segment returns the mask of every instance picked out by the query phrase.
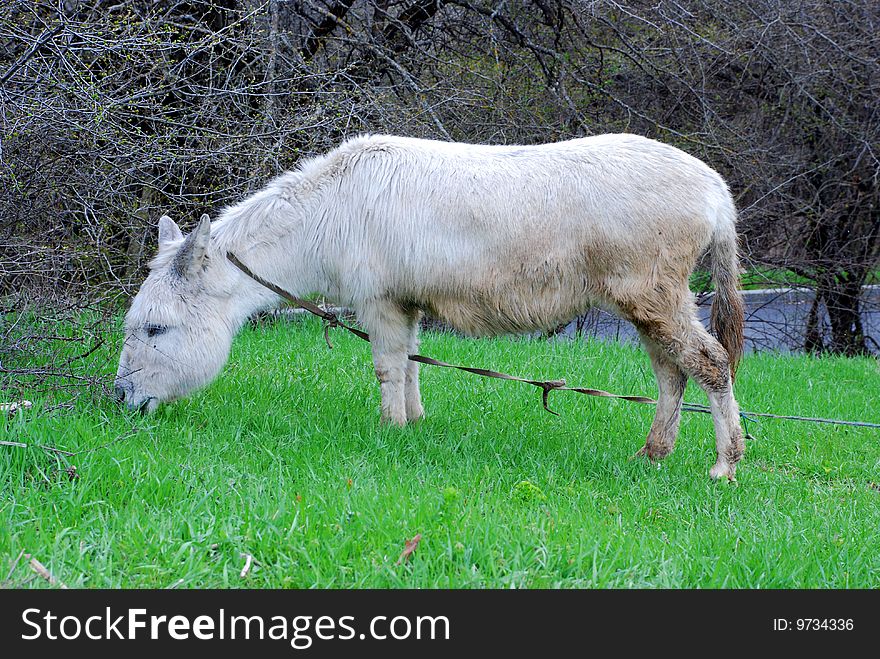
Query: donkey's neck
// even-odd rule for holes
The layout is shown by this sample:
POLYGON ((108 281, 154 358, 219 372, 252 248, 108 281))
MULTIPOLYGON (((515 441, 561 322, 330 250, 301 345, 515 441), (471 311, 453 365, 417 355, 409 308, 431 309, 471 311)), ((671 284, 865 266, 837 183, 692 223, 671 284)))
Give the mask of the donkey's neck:
POLYGON ((224 210, 217 221, 212 224, 211 240, 223 251, 234 251, 242 255, 257 251, 266 246, 276 244, 284 232, 283 217, 287 212, 289 204, 279 192, 277 183, 272 182, 265 188, 224 210))
MULTIPOLYGON (((269 183, 266 187, 242 201, 226 209, 212 227, 212 241, 223 255, 232 253, 257 275, 299 297, 322 290, 317 274, 320 270, 316 265, 318 256, 306 249, 302 234, 306 212, 296 192, 298 173, 288 173, 269 183)), ((235 271, 238 283, 236 291, 243 322, 250 314, 277 305, 278 297, 239 271, 230 263, 228 267, 235 271)))

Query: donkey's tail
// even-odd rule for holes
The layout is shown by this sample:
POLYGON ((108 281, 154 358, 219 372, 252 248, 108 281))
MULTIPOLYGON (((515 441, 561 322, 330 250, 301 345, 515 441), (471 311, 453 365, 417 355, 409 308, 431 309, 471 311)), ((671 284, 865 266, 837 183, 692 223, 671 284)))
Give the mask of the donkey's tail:
POLYGON ((712 303, 710 321, 711 330, 728 353, 731 373, 731 377, 735 378, 737 367, 743 353, 744 335, 744 310, 743 299, 738 287, 740 268, 737 237, 735 225, 736 213, 732 200, 728 197, 720 210, 710 247, 712 266, 712 276, 715 287, 715 292, 712 303))

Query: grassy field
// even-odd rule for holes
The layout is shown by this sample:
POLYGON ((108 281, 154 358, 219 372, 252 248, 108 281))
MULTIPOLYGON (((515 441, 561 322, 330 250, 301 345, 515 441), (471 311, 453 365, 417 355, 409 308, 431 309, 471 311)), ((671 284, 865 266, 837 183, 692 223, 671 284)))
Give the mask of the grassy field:
MULTIPOLYGON (((745 290, 750 290, 774 288, 803 287, 815 289, 816 281, 797 274, 790 270, 779 268, 772 268, 761 266, 752 266, 745 269, 740 276, 740 287, 745 290)), ((691 290, 697 293, 714 289, 709 271, 698 269, 691 274, 690 281, 691 290)), ((880 283, 880 269, 869 273, 865 279, 864 285, 875 285, 880 283)))
MULTIPOLYGON (((880 587, 880 431, 768 420, 747 426, 752 435, 735 484, 711 482, 707 473, 715 458, 711 421, 706 415, 685 414, 677 450, 659 466, 631 456, 642 444, 654 410, 650 407, 560 393, 550 396, 559 418, 543 412, 535 389, 430 367, 423 368, 423 395, 428 417, 417 426, 399 430, 378 424, 379 395, 366 344, 336 331, 332 352, 323 343, 319 323, 305 320, 246 329, 236 340, 229 365, 214 385, 147 418, 121 412, 112 401, 79 397, 71 410, 30 391, 35 407, 0 424, 0 441, 28 443, 28 448, 0 446, 0 578, 7 587, 47 587, 17 556, 30 553, 70 587, 880 587), (408 561, 397 563, 406 541, 419 533, 422 540, 408 561), (35 447, 50 445, 76 454, 69 457, 35 447), (245 577, 240 574, 249 553, 254 560, 245 577)), ((744 409, 880 421, 880 371, 876 360, 750 354, 739 371, 738 396, 744 409)), ((440 359, 538 377, 566 377, 571 384, 653 395, 656 390, 646 355, 636 347, 593 342, 522 340, 470 340, 428 333, 422 352, 440 359)), ((77 363, 85 374, 115 371, 115 348, 109 345, 77 363)), ((705 403, 705 397, 691 386, 686 399, 705 403)))

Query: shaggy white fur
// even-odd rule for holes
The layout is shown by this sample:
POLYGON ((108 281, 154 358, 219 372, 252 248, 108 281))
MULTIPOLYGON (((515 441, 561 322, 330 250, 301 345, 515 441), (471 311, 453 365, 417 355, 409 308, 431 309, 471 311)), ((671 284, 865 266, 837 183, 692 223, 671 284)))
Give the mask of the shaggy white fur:
POLYGON ((406 359, 417 350, 417 323, 423 310, 465 332, 477 335, 530 331, 559 325, 598 303, 635 323, 651 355, 660 391, 656 418, 642 452, 657 460, 673 450, 685 380, 690 375, 708 392, 715 422, 718 457, 711 476, 732 478, 743 447, 731 377, 741 350, 742 309, 735 282, 738 269, 734 205, 723 179, 704 163, 675 148, 635 135, 603 135, 538 146, 487 146, 383 136, 361 136, 272 180, 264 189, 224 211, 212 226, 206 215, 186 239, 169 217, 159 221, 159 253, 126 318, 126 337, 116 385, 129 406, 150 410, 213 379, 225 363, 233 336, 251 313, 278 303, 277 297, 227 264, 224 254, 231 250, 256 273, 300 297, 315 292, 354 309, 371 337, 375 370, 381 386, 383 418, 398 425, 422 417, 417 364, 406 359), (711 249, 717 294, 713 319, 721 345, 697 322, 687 278, 704 250, 711 249))

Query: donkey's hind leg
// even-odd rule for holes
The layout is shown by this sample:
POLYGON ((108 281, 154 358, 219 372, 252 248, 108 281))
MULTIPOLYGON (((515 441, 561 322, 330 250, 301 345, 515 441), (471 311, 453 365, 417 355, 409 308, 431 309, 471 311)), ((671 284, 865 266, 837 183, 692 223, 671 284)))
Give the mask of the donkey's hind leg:
POLYGON ((663 349, 646 336, 642 334, 642 340, 650 356, 658 387, 658 396, 655 416, 645 444, 636 454, 654 460, 662 459, 673 451, 679 428, 683 397, 687 381, 687 375, 671 360, 665 354, 663 349))
POLYGON ((736 465, 744 453, 743 433, 739 421, 739 409, 733 393, 728 354, 721 344, 707 332, 698 320, 692 303, 688 299, 669 317, 648 319, 644 317, 635 321, 640 331, 662 350, 667 358, 675 362, 681 370, 694 379, 706 393, 709 398, 716 438, 717 461, 710 471, 710 476, 714 479, 725 477, 732 481, 735 477, 736 465))
POLYGON ((738 404, 734 397, 728 354, 721 344, 700 325, 696 324, 684 356, 683 367, 693 376, 704 390, 709 398, 716 438, 717 461, 709 472, 713 479, 727 478, 734 481, 736 473, 736 466, 744 454, 744 441, 742 428, 739 419, 740 414, 738 404))

